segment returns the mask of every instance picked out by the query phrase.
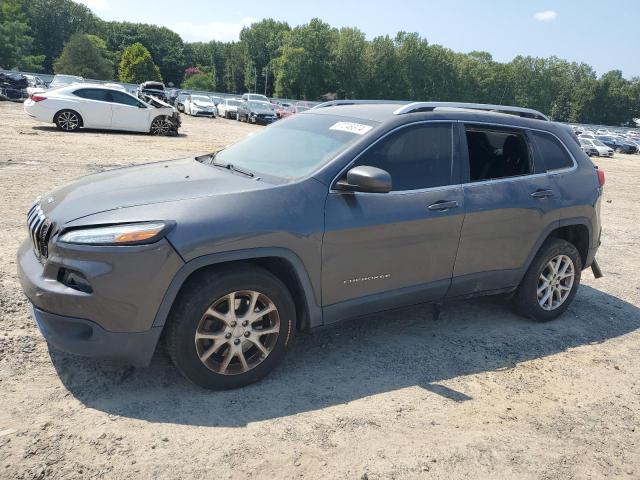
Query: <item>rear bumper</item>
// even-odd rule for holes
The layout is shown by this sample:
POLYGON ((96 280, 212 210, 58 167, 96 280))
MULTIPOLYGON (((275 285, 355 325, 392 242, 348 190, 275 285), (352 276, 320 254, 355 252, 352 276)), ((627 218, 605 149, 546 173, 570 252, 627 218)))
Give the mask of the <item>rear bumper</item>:
POLYGON ((59 350, 78 355, 119 361, 138 366, 147 366, 150 362, 163 327, 155 327, 143 332, 125 333, 108 332, 95 323, 87 320, 57 315, 44 311, 32 306, 34 320, 43 336, 50 345, 59 350))

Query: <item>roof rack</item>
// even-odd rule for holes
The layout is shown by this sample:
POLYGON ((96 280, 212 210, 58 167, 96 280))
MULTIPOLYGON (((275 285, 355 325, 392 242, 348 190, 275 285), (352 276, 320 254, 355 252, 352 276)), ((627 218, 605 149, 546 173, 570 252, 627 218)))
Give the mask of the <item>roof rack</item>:
POLYGON ((311 109, 326 108, 324 107, 339 106, 355 105, 364 104, 407 104, 411 103, 407 101, 381 100, 350 100, 346 99, 344 100, 333 100, 322 103, 316 105, 311 109))
POLYGON ((432 111, 438 108, 450 108, 476 110, 490 111, 500 113, 515 115, 527 118, 549 121, 547 116, 536 110, 527 108, 499 105, 472 103, 444 102, 414 102, 401 106, 392 113, 398 115, 419 112, 432 111))

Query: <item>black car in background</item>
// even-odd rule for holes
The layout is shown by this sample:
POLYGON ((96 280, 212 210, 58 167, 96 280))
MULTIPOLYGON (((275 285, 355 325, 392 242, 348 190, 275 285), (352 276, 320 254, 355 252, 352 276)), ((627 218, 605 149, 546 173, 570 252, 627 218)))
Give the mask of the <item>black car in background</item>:
POLYGON ((245 101, 240 102, 237 111, 237 120, 252 123, 266 125, 272 123, 278 119, 274 106, 269 102, 250 100, 252 101, 245 101))
POLYGON ((633 154, 638 151, 638 147, 621 139, 609 136, 598 135, 596 138, 606 145, 611 148, 615 151, 626 154, 633 154))

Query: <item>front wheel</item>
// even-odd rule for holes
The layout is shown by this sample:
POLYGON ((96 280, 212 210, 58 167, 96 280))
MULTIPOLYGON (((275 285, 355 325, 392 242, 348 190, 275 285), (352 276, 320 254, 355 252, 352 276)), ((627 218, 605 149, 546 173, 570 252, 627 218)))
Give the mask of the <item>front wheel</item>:
POLYGON ((545 242, 533 261, 513 296, 512 305, 516 313, 540 322, 550 321, 556 318, 566 311, 575 296, 580 283, 582 264, 580 254, 573 244, 561 239, 550 239, 545 242))
POLYGON ((150 134, 158 136, 164 136, 168 135, 171 129, 171 125, 169 121, 165 118, 161 116, 154 118, 150 128, 150 134))
POLYGON ((295 329, 295 306, 287 287, 276 277, 267 271, 260 268, 247 266, 205 272, 190 279, 171 311, 166 333, 167 347, 174 364, 185 377, 203 388, 216 389, 236 388, 250 384, 265 376, 279 364, 292 340, 295 329))

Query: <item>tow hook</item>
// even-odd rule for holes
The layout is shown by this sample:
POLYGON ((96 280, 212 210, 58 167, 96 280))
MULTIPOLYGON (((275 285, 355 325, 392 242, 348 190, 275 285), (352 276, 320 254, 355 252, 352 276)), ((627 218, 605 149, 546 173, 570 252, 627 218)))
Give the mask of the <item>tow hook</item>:
POLYGON ((603 274, 600 268, 596 259, 594 259, 591 265, 591 267, 593 274, 596 279, 603 277, 603 274))

